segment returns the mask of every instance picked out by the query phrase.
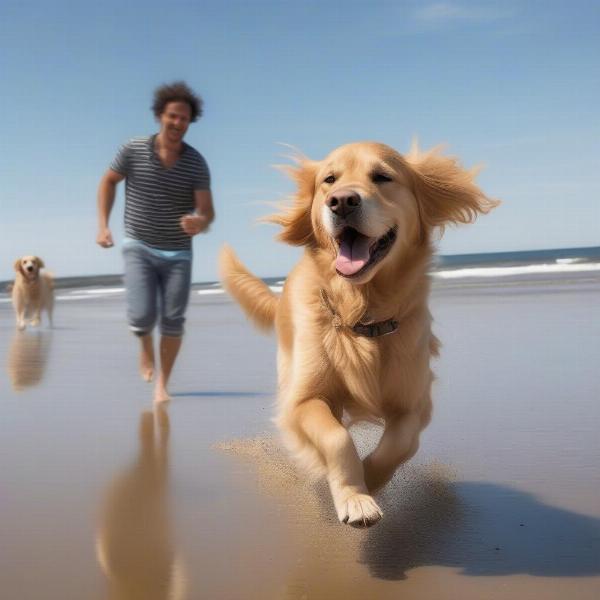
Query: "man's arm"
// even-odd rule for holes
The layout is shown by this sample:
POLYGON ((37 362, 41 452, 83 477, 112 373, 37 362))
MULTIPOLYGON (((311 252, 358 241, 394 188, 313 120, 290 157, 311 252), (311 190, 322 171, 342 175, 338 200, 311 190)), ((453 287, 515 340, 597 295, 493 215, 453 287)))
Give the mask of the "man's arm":
POLYGON ((212 194, 210 190, 194 190, 195 214, 184 216, 181 220, 181 225, 183 229, 187 234, 192 236, 202 232, 208 229, 209 225, 213 222, 215 215, 212 198, 212 194))
POLYGON ((194 193, 195 206, 196 214, 205 218, 207 227, 213 222, 215 215, 211 190, 195 190, 194 193))
POLYGON ((117 184, 126 177, 120 173, 109 169, 102 178, 99 185, 97 199, 98 227, 98 232, 96 241, 101 247, 108 248, 113 246, 114 244, 109 227, 109 219, 115 198, 117 184))

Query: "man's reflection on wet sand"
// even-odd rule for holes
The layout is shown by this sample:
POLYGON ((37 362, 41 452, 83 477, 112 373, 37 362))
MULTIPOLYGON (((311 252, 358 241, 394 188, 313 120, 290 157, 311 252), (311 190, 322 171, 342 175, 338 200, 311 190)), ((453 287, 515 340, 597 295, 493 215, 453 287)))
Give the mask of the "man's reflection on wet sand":
POLYGON ((183 570, 172 543, 168 501, 168 465, 169 419, 166 407, 157 407, 154 412, 146 411, 141 414, 139 428, 139 454, 133 465, 125 469, 116 476, 108 488, 101 514, 96 543, 97 559, 108 580, 110 600, 180 600, 186 597, 183 570))
POLYGON ((46 331, 16 331, 12 339, 8 353, 7 370, 14 391, 21 391, 39 384, 43 378, 49 354, 52 336, 52 332, 46 331))

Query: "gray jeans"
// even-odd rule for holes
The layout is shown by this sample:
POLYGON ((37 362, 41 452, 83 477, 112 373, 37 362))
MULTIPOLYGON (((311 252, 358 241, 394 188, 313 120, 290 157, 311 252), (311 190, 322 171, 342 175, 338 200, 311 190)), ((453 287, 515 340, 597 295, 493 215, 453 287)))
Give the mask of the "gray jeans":
POLYGON ((141 336, 152 332, 160 310, 160 331, 162 335, 177 337, 182 336, 191 283, 191 260, 171 259, 159 257, 146 248, 139 246, 125 246, 123 252, 125 267, 125 283, 127 302, 127 315, 130 328, 136 335, 141 336))

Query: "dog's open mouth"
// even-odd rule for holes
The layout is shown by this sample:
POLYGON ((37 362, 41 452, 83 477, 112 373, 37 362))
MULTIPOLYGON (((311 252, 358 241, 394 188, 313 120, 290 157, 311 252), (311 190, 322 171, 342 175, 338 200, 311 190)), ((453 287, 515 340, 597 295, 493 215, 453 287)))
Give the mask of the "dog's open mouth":
POLYGON ((369 237, 362 234, 354 228, 346 227, 336 239, 339 247, 335 265, 338 274, 347 278, 352 278, 361 275, 386 256, 396 239, 397 235, 397 227, 390 228, 386 234, 378 238, 369 237))

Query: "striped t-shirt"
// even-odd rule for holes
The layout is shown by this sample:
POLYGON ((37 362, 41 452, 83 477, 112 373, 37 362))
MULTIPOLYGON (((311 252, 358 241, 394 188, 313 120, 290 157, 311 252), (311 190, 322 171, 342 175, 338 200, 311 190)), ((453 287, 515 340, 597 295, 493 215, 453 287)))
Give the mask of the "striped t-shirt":
POLYGON ((126 176, 125 195, 125 232, 127 237, 140 240, 155 248, 170 250, 191 249, 191 237, 183 231, 180 225, 180 217, 195 211, 194 190, 210 190, 210 174, 206 162, 200 153, 187 144, 183 142, 182 153, 173 167, 167 168, 163 165, 154 149, 156 134, 149 137, 132 139, 120 148, 109 169, 126 176))

